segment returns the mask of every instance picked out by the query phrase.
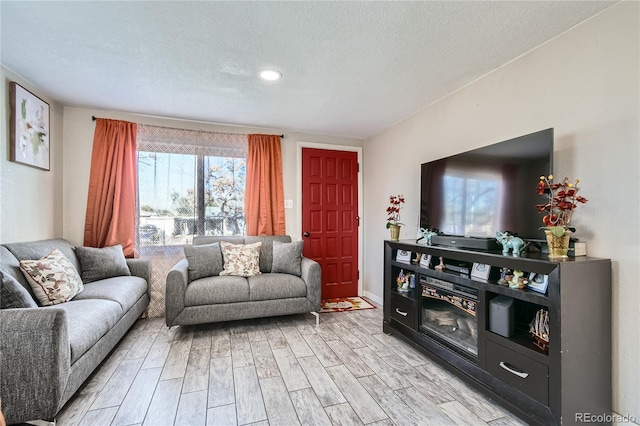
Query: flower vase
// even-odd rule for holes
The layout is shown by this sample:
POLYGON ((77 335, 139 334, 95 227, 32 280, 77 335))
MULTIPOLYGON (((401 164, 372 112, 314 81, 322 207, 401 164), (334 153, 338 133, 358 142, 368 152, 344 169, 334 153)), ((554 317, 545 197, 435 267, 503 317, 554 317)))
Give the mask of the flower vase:
POLYGON ((545 230, 545 232, 548 248, 548 258, 568 258, 567 252, 568 253, 571 231, 565 230, 564 234, 559 237, 555 235, 549 230, 545 230))
POLYGON ((393 224, 389 225, 390 235, 390 239, 393 241, 399 241, 400 231, 401 226, 400 225, 396 225, 393 224))

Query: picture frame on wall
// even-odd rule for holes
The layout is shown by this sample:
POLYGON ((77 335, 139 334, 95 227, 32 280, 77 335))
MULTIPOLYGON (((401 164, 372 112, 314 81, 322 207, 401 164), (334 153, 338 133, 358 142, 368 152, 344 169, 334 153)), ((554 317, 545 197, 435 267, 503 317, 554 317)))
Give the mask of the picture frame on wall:
POLYGON ((15 82, 10 82, 9 90, 10 94, 10 160, 14 162, 43 170, 50 171, 50 108, 49 104, 15 82))
POLYGON ((529 276, 529 279, 527 284, 527 288, 544 294, 547 292, 548 284, 548 275, 531 272, 529 276))

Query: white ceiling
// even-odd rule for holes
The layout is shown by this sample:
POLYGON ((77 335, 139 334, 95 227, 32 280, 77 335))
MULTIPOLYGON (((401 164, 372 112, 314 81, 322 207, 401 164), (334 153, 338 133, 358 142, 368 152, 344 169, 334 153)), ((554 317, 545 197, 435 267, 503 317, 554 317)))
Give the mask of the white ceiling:
POLYGON ((34 2, 1 1, 1 63, 61 104, 202 121, 263 127, 280 130, 366 138, 380 132, 435 101, 543 43, 610 6, 612 2, 589 1, 353 2, 180 2, 105 1, 34 2), (259 80, 256 75, 263 68, 275 68, 283 73, 283 79, 273 84, 259 80))

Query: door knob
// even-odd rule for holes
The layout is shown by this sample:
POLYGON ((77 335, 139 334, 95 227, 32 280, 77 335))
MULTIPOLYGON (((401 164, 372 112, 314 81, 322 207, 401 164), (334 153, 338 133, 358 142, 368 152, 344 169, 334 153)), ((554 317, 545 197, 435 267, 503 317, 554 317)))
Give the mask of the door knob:
POLYGON ((310 236, 309 232, 304 232, 303 235, 303 237, 308 237, 310 236))

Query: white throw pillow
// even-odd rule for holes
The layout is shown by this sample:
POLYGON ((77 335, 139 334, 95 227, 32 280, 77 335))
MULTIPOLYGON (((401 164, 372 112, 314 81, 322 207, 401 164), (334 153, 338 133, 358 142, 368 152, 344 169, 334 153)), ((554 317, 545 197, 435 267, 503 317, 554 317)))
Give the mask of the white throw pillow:
POLYGON ((68 301, 83 290, 83 283, 76 269, 63 253, 56 249, 52 252, 38 260, 24 260, 20 261, 20 267, 32 289, 41 306, 48 306, 63 303, 68 301))
POLYGON ((246 277, 261 274, 259 265, 260 253, 260 249, 262 242, 244 245, 240 244, 238 245, 222 241, 220 244, 224 262, 224 268, 219 275, 240 276, 246 277))

